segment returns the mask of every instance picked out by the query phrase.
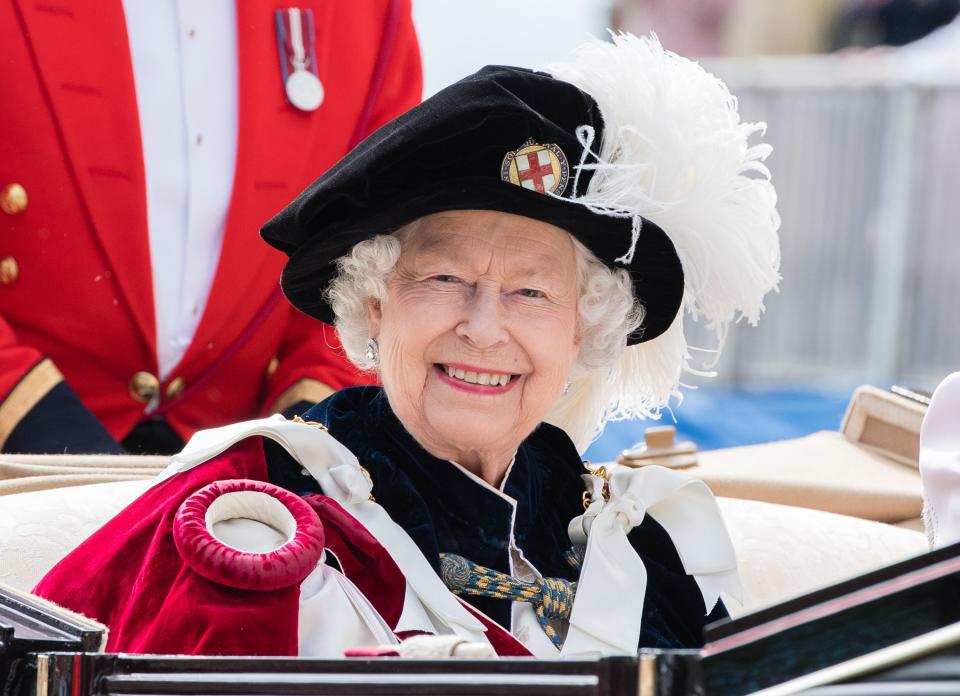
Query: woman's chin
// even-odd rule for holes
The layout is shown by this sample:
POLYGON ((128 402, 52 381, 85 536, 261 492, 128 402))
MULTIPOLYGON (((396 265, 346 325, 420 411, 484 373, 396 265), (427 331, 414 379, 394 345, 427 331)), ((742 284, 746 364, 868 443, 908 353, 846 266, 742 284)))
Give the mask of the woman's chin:
MULTIPOLYGON (((435 410, 427 409, 425 413, 425 419, 436 445, 445 451, 456 452, 502 452, 511 456, 526 434, 518 430, 516 418, 507 417, 502 413, 485 413, 477 409, 469 410, 441 408, 435 410)), ((446 457, 456 459, 455 455, 446 457)))
POLYGON ((435 372, 428 376, 418 399, 395 399, 395 411, 409 431, 433 454, 442 459, 456 459, 455 452, 485 452, 495 457, 502 456, 510 457, 522 441, 538 424, 540 420, 530 421, 530 414, 521 406, 525 376, 518 376, 516 384, 495 394, 473 391, 479 385, 454 384, 448 375, 435 372))

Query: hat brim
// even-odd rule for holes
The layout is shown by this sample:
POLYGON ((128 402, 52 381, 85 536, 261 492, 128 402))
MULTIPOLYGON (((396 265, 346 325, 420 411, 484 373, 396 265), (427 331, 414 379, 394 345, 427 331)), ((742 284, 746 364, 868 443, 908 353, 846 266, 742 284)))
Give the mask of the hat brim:
POLYGON ((588 248, 610 268, 623 267, 630 272, 635 296, 645 309, 642 325, 628 337, 628 346, 651 340, 666 332, 681 309, 684 288, 683 270, 674 245, 664 231, 652 222, 643 220, 631 264, 616 262, 631 248, 632 220, 594 213, 584 206, 567 199, 545 195, 511 184, 486 178, 464 178, 439 183, 425 190, 411 191, 402 199, 386 202, 334 230, 318 220, 303 222, 324 227, 324 234, 311 236, 293 251, 281 275, 282 291, 293 305, 307 314, 329 324, 334 323, 334 315, 326 299, 326 290, 337 273, 336 260, 349 253, 358 242, 383 234, 390 234, 406 224, 430 214, 452 210, 491 210, 519 215, 543 221, 564 229, 588 248))

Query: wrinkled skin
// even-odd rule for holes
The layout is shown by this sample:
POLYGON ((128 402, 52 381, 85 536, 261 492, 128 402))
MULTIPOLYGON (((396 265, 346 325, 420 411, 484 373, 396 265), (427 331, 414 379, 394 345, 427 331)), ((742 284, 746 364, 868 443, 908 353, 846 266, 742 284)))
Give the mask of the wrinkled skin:
POLYGON ((407 430, 435 457, 456 461, 493 485, 499 485, 518 445, 542 421, 561 394, 577 357, 580 339, 577 322, 577 262, 573 241, 564 230, 544 222, 501 212, 472 210, 437 213, 417 220, 404 230, 402 254, 388 282, 385 298, 368 306, 368 329, 379 345, 380 374, 390 405, 407 430), (470 384, 449 376, 442 366, 455 365, 466 371, 511 374, 508 385, 487 386, 470 384))

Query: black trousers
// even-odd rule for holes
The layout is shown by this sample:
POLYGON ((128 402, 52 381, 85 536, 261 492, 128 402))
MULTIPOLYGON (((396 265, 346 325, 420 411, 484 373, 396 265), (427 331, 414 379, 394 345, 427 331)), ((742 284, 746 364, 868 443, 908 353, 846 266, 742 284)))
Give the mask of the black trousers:
POLYGON ((178 453, 183 447, 185 443, 171 426, 161 417, 139 422, 126 436, 120 444, 131 454, 152 455, 170 455, 178 453))

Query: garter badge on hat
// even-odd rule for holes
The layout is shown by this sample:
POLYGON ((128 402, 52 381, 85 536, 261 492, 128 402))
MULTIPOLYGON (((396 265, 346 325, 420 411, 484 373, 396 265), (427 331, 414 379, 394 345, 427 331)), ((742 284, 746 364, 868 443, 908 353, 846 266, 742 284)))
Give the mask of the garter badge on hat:
POLYGON ((567 184, 569 175, 569 163, 563 151, 555 144, 538 144, 529 138, 521 147, 506 154, 501 166, 501 180, 541 193, 562 195, 567 184))

